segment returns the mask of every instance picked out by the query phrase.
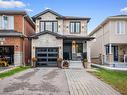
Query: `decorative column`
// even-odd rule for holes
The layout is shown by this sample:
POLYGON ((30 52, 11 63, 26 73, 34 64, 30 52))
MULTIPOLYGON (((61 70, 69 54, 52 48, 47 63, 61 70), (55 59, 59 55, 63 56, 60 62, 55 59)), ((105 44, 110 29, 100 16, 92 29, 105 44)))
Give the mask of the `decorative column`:
POLYGON ((72 41, 72 54, 75 53, 76 53, 75 47, 76 43, 75 41, 72 41))
POLYGON ((91 58, 90 55, 91 57, 90 52, 91 54, 90 46, 90 42, 87 42, 87 59, 90 64, 91 62, 91 58))
POLYGON ((90 68, 91 68, 91 52, 90 45, 90 41, 87 41, 87 59, 88 63, 87 67, 90 68))
POLYGON ((113 59, 112 48, 112 44, 110 42, 109 47, 109 53, 108 58, 109 64, 112 64, 113 63, 113 59))

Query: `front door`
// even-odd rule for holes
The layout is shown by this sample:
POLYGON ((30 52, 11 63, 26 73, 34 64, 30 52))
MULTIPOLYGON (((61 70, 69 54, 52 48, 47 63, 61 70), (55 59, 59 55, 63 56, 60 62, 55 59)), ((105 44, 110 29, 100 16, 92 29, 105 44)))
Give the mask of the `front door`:
POLYGON ((113 51, 114 61, 118 61, 118 46, 113 46, 112 49, 113 47, 113 51))
POLYGON ((63 59, 67 60, 71 60, 72 58, 72 44, 70 43, 64 43, 63 54, 63 59))

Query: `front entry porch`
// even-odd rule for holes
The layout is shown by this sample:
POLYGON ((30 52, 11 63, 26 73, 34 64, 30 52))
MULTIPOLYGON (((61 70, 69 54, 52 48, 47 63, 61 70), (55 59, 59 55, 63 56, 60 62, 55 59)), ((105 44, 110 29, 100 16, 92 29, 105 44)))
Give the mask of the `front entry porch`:
POLYGON ((110 44, 112 43, 105 45, 105 53, 106 55, 104 57, 104 63, 111 64, 121 64, 122 66, 122 63, 127 64, 127 44, 110 44))
POLYGON ((63 59, 67 60, 80 61, 81 61, 82 57, 83 52, 84 53, 87 53, 87 46, 86 41, 82 40, 84 41, 78 40, 64 40, 63 43, 63 59))

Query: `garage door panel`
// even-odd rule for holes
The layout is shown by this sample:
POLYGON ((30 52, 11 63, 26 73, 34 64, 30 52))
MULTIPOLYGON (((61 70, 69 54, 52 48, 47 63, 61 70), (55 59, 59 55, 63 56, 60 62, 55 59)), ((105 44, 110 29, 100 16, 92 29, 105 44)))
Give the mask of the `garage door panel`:
POLYGON ((45 48, 41 47, 43 48, 39 47, 41 48, 36 48, 36 56, 38 60, 37 61, 37 65, 38 65, 41 66, 39 65, 53 66, 57 66, 57 62, 58 52, 58 48, 45 48))

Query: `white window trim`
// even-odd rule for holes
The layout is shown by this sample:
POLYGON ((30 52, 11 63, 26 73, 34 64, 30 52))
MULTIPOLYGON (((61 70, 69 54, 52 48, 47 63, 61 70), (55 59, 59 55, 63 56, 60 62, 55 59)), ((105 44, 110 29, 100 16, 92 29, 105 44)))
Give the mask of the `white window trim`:
POLYGON ((125 30, 126 26, 125 25, 125 21, 116 21, 116 34, 119 35, 124 35, 125 34, 125 30), (122 28, 123 32, 119 33, 118 32, 118 23, 124 24, 123 25, 122 27, 123 29, 122 28))
POLYGON ((14 30, 14 16, 2 15, 1 18, 1 25, 2 25, 0 29, 3 30, 14 30), (8 18, 8 24, 6 29, 4 26, 4 16, 7 16, 8 18), (12 23, 9 17, 13 17, 13 21, 12 23), (10 25, 11 24, 13 25, 10 25), (10 27, 11 26, 13 27, 10 27))

